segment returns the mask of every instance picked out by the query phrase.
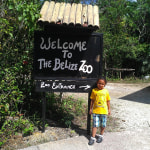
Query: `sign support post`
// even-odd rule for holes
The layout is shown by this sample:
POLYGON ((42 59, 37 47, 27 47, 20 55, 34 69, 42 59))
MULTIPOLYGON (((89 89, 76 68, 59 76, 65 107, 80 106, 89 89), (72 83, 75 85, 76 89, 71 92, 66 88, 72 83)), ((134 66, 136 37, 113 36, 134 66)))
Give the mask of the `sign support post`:
POLYGON ((45 132, 45 126, 46 112, 46 99, 45 92, 43 92, 42 95, 43 95, 42 104, 42 117, 43 123, 42 132, 45 132))
POLYGON ((88 108, 87 121, 87 134, 90 135, 91 125, 91 115, 89 114, 90 108, 91 99, 90 98, 90 93, 92 92, 89 92, 88 95, 88 108))

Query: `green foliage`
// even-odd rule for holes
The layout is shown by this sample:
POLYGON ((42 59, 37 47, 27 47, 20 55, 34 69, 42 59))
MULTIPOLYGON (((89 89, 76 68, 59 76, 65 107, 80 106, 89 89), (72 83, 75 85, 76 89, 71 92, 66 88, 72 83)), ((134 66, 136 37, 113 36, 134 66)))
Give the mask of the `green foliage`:
POLYGON ((51 114, 49 115, 48 113, 48 116, 50 116, 50 118, 55 119, 64 125, 68 127, 70 127, 75 116, 80 116, 86 111, 82 108, 84 108, 83 101, 81 100, 76 100, 72 97, 71 96, 66 98, 63 98, 61 101, 59 96, 54 94, 48 94, 47 97, 47 114, 50 110, 51 114))
POLYGON ((36 27, 35 21, 36 21, 39 15, 38 8, 38 3, 35 2, 35 5, 32 1, 26 2, 28 1, 7 0, 9 1, 2 1, 0 7, 2 8, 0 13, 2 16, 2 18, 0 18, 0 25, 1 23, 0 30, 0 62, 1 60, 0 69, 0 73, 1 71, 0 78, 0 97, 1 97, 0 101, 2 105, 1 108, 5 108, 7 107, 3 105, 10 104, 9 108, 17 110, 18 104, 16 103, 22 103, 24 98, 28 98, 26 97, 31 94, 30 93, 32 89, 33 82, 31 78, 32 64, 32 54, 33 44, 31 39, 33 39, 33 30, 37 28, 36 27), (22 16, 23 14, 23 19, 18 19, 22 16))
POLYGON ((99 31, 100 32, 104 34, 104 60, 104 68, 132 68, 136 70, 134 75, 140 76, 144 74, 147 74, 150 70, 148 66, 145 64, 149 64, 149 57, 147 57, 147 52, 149 48, 150 44, 150 39, 149 35, 150 29, 150 25, 147 18, 149 18, 150 16, 150 4, 147 0, 141 1, 143 0, 136 1, 138 2, 133 2, 125 0, 119 0, 115 1, 111 0, 107 0, 105 1, 99 0, 98 2, 100 13, 100 21, 101 27, 99 31))
POLYGON ((25 119, 22 117, 9 117, 4 123, 2 127, 1 126, 0 135, 1 139, 0 140, 0 146, 5 143, 6 143, 8 139, 12 137, 12 136, 17 134, 20 133, 24 136, 27 136, 31 134, 32 132, 33 134, 34 128, 34 124, 27 119, 25 119))
POLYGON ((143 64, 141 70, 144 76, 145 75, 150 75, 150 47, 148 48, 147 49, 147 53, 144 54, 147 54, 145 57, 142 62, 143 64))
POLYGON ((39 14, 40 2, 35 0, 31 0, 27 1, 23 0, 9 0, 7 1, 0 1, 0 63, 0 122, 0 137, 2 137, 0 143, 1 145, 6 142, 8 138, 9 138, 18 132, 20 132, 24 135, 30 135, 33 131, 33 124, 25 117, 25 113, 28 114, 32 111, 31 107, 32 103, 30 102, 34 99, 33 88, 33 80, 31 75, 32 71, 32 65, 33 55, 32 57, 33 49, 33 32, 37 29, 36 22, 40 15, 39 14), (18 118, 15 120, 8 120, 8 118, 18 118), (19 118, 22 113, 24 113, 23 117, 19 118))
POLYGON ((23 98, 24 98, 22 90, 21 92, 16 81, 16 77, 14 76, 16 76, 15 71, 11 71, 14 69, 10 70, 12 69, 5 69, 5 70, 1 72, 4 74, 1 74, 0 89, 1 93, 0 98, 0 116, 3 116, 0 118, 0 122, 4 122, 2 121, 4 120, 6 116, 13 116, 17 115, 18 109, 18 105, 23 102, 23 98))

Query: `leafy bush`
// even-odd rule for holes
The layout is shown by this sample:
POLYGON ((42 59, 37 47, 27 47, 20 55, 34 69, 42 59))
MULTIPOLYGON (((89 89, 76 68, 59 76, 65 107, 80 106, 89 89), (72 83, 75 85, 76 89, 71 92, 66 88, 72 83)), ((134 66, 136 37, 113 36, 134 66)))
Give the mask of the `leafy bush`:
POLYGON ((33 100, 35 95, 33 91, 34 89, 34 83, 31 75, 32 73, 32 67, 33 55, 32 57, 33 49, 33 34, 37 27, 36 20, 39 18, 40 14, 39 15, 40 2, 35 0, 34 1, 16 0, 10 0, 6 1, 0 1, 0 50, 0 110, 0 138, 0 143, 1 145, 6 142, 8 138, 9 138, 18 132, 20 132, 24 135, 27 135, 33 132, 33 123, 29 122, 31 121, 24 116, 29 115, 32 111, 33 100), (24 113, 24 114, 20 119, 20 114, 24 113), (13 121, 8 119, 8 118, 13 118, 13 121), (17 118, 17 120, 14 119, 17 118))
POLYGON ((23 93, 19 88, 16 79, 16 75, 15 71, 11 71, 14 69, 7 69, 7 68, 3 71, 2 71, 0 83, 0 92, 1 90, 0 99, 0 117, 1 115, 0 121, 2 124, 6 117, 7 116, 13 116, 17 115, 18 111, 19 104, 22 103, 23 103, 23 97, 24 99, 23 93))
POLYGON ((17 134, 20 133, 24 136, 27 136, 31 134, 34 130, 34 124, 30 121, 28 120, 30 119, 25 119, 21 116, 22 117, 8 117, 3 124, 0 131, 0 138, 1 136, 0 142, 0 146, 7 142, 7 140, 11 138, 12 136, 17 134))
POLYGON ((70 127, 75 116, 79 116, 83 114, 85 112, 83 105, 83 101, 81 100, 75 99, 72 97, 71 96, 69 97, 63 98, 61 101, 59 95, 57 95, 53 93, 51 94, 47 94, 47 111, 49 117, 50 116, 50 118, 58 120, 59 122, 68 127, 70 127), (51 111, 51 114, 49 116, 49 110, 51 111))

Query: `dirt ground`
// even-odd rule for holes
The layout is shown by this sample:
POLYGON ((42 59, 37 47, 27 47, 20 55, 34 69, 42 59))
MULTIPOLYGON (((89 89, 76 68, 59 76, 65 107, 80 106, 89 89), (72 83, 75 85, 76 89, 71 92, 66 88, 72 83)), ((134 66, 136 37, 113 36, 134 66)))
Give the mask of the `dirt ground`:
MULTIPOLYGON (((133 84, 115 83, 107 83, 106 87, 109 91, 111 98, 111 104, 112 110, 111 115, 108 119, 109 121, 108 123, 106 132, 127 131, 131 130, 129 131, 140 129, 149 129, 150 127, 150 110, 150 83, 133 84)), ((3 149, 15 148, 20 146, 21 142, 27 145, 23 146, 23 144, 22 143, 22 148, 28 146, 30 146, 25 143, 27 143, 31 145, 39 144, 39 138, 42 141, 46 141, 45 139, 49 138, 53 136, 57 138, 61 136, 56 137, 57 133, 58 135, 62 134, 63 130, 65 136, 66 135, 70 136, 70 131, 68 135, 68 129, 65 133, 66 128, 50 127, 46 133, 50 133, 48 134, 43 133, 33 134, 31 139, 30 137, 32 136, 27 137, 27 140, 24 139, 26 138, 9 139, 13 141, 11 143, 11 141, 7 143, 6 147, 3 149), (37 139, 37 143, 33 142, 33 138, 36 142, 37 139), (42 140, 38 137, 40 137, 44 138, 42 140), (50 134, 51 131, 53 131, 53 134, 50 134)), ((80 126, 79 132, 87 133, 86 132, 86 119, 87 115, 74 119, 74 123, 76 126, 80 126)), ((71 96, 77 99, 80 99, 87 103, 88 101, 88 94, 86 93, 63 93, 63 96, 71 96)), ((50 141, 52 140, 47 140, 47 142, 50 141)))

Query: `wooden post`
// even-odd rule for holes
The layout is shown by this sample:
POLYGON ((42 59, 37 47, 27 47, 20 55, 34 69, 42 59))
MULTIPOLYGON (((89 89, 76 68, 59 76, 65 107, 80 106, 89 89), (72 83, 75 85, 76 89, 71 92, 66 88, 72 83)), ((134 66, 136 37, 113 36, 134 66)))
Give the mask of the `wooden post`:
POLYGON ((65 3, 63 2, 61 2, 58 16, 57 20, 58 18, 57 22, 60 22, 62 25, 64 13, 65 7, 65 3))
POLYGON ((38 21, 44 21, 44 20, 46 16, 47 10, 49 6, 49 2, 47 1, 45 1, 42 7, 40 12, 41 18, 40 17, 38 21))
POLYGON ((71 7, 71 4, 69 3, 67 3, 65 9, 64 13, 63 24, 67 24, 65 25, 69 24, 69 19, 71 7))
POLYGON ((91 102, 90 97, 90 93, 88 93, 88 108, 87 121, 87 134, 90 135, 91 123, 91 115, 89 114, 90 108, 90 104, 91 102))
POLYGON ((77 6, 76 13, 76 25, 81 25, 81 20, 82 8, 82 4, 78 4, 77 6))
POLYGON ((60 101, 62 104, 63 98, 63 92, 60 92, 60 101))
POLYGON ((51 19, 51 23, 57 23, 58 21, 57 17, 59 12, 60 7, 60 3, 57 2, 54 7, 54 9, 53 14, 51 19))
POLYGON ((51 1, 47 10, 47 12, 45 16, 45 21, 51 22, 51 18, 53 13, 54 5, 55 7, 55 2, 53 1, 51 1))
POLYGON ((70 15, 69 20, 69 24, 71 25, 75 25, 75 20, 76 10, 77 4, 73 3, 71 7, 70 15))
POLYGON ((88 26, 91 27, 93 26, 93 6, 92 5, 88 5, 88 26))
POLYGON ((88 14, 87 16, 87 6, 88 5, 84 4, 82 6, 82 17, 81 15, 82 19, 81 17, 82 23, 83 26, 87 26, 88 21, 87 18, 88 14))
POLYGON ((99 27, 99 7, 95 5, 94 7, 93 5, 93 18, 94 22, 93 23, 95 28, 98 29, 99 27))
POLYGON ((46 99, 45 92, 43 92, 42 96, 43 94, 42 107, 42 117, 43 123, 42 132, 45 132, 45 126, 46 112, 46 99))
POLYGON ((122 78, 121 74, 121 70, 120 73, 120 80, 122 78))

